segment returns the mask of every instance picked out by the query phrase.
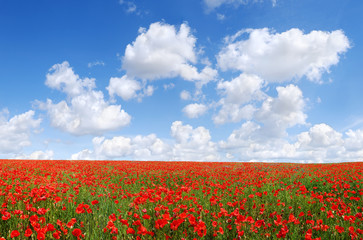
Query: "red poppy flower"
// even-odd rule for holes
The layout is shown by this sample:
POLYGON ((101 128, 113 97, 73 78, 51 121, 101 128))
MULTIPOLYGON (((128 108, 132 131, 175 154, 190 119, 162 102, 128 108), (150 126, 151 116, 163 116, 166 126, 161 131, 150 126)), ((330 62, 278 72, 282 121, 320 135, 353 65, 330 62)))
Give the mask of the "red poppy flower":
POLYGON ((151 218, 151 216, 147 214, 145 214, 144 216, 143 214, 143 219, 147 219, 146 220, 151 218))
POLYGON ((114 222, 118 219, 117 218, 115 214, 114 212, 113 215, 112 213, 109 217, 109 221, 110 219, 113 223, 114 222))
POLYGON ((128 228, 127 230, 127 234, 135 234, 135 230, 132 228, 128 228))
POLYGON ((11 218, 11 214, 9 212, 5 212, 4 214, 3 212, 2 220, 7 220, 11 218))
POLYGON ((32 234, 33 233, 31 229, 29 228, 28 227, 24 234, 25 237, 30 237, 32 234))
POLYGON ((49 223, 48 225, 47 223, 47 231, 50 231, 51 232, 56 230, 53 224, 49 223))
POLYGON ((155 221, 155 228, 158 229, 163 228, 168 222, 167 220, 163 219, 159 219, 155 221))
POLYGON ((13 230, 11 233, 10 237, 13 238, 19 236, 20 234, 18 230, 13 230))
POLYGON ((60 236, 61 232, 59 231, 57 231, 53 233, 53 237, 56 239, 60 239, 60 236))
POLYGON ((78 237, 82 234, 82 231, 79 229, 77 228, 73 230, 72 233, 73 236, 78 237))
POLYGON ((85 211, 84 206, 83 208, 83 204, 79 204, 76 209, 76 213, 79 214, 86 212, 85 211))
POLYGON ((180 225, 184 222, 184 219, 176 219, 178 220, 174 220, 170 225, 170 228, 175 231, 177 230, 180 225))
POLYGON ((41 232, 38 232, 37 239, 38 240, 45 240, 45 233, 41 232))

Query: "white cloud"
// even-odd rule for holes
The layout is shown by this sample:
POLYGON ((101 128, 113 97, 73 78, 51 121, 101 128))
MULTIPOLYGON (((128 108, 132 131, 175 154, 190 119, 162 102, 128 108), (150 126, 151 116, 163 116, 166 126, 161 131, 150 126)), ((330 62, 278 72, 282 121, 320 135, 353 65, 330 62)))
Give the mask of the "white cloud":
POLYGON ((53 160, 54 152, 52 150, 49 150, 45 151, 35 151, 33 152, 29 155, 25 154, 21 154, 17 156, 16 155, 16 159, 24 159, 41 160, 53 160))
POLYGON ((222 91, 222 93, 225 97, 225 102, 228 103, 240 104, 241 105, 249 102, 254 99, 261 99, 265 96, 260 90, 261 86, 262 88, 263 80, 255 75, 246 74, 242 74, 231 81, 225 81, 221 82, 217 85, 217 89, 222 91))
POLYGON ((174 83, 170 83, 168 84, 164 84, 163 86, 164 90, 167 90, 172 89, 176 86, 175 85, 174 83))
POLYGON ((129 159, 131 158, 135 160, 167 160, 167 155, 170 151, 170 146, 162 141, 161 139, 157 138, 155 134, 149 134, 151 135, 143 136, 139 135, 131 138, 120 136, 113 137, 112 139, 106 139, 103 137, 95 137, 93 140, 93 150, 86 149, 77 153, 72 155, 71 159, 77 160, 86 159, 84 160, 105 159, 129 159))
POLYGON ((304 147, 321 148, 325 148, 333 146, 339 146, 343 145, 343 143, 342 134, 334 130, 333 128, 326 124, 322 123, 323 124, 317 124, 310 128, 308 132, 304 132, 299 134, 298 137, 298 143, 297 143, 300 148, 304 147))
POLYGON ((291 143, 286 139, 289 137, 281 138, 269 138, 265 136, 260 125, 253 122, 249 121, 241 125, 240 129, 234 129, 226 141, 220 141, 218 145, 220 149, 226 151, 228 156, 233 155, 237 161, 247 161, 251 160, 258 161, 283 161, 307 163, 339 162, 346 161, 363 161, 363 130, 358 130, 354 131, 350 130, 346 133, 347 137, 343 138, 343 135, 324 123, 312 126, 308 131, 298 134, 295 142, 291 143))
POLYGON ((343 138, 341 133, 337 132, 331 127, 325 124, 318 124, 311 127, 308 131, 300 133, 296 137, 296 141, 291 143, 286 139, 291 138, 287 136, 279 138, 270 137, 265 134, 263 127, 257 123, 252 121, 248 121, 242 124, 240 128, 234 130, 225 141, 221 141, 217 143, 213 142, 209 130, 202 126, 194 128, 190 125, 184 124, 180 121, 174 121, 171 126, 171 134, 173 141, 163 141, 154 134, 146 135, 138 135, 134 137, 117 136, 109 139, 102 137, 97 137, 93 138, 93 149, 85 149, 77 153, 72 155, 71 159, 114 159, 147 160, 208 161, 265 161, 269 162, 280 161, 317 163, 322 162, 355 161, 363 161, 363 130, 358 130, 354 131, 350 130, 346 133, 347 137, 343 138))
POLYGON ((217 19, 221 21, 223 21, 225 19, 225 15, 223 14, 221 14, 217 13, 217 19))
POLYGON ((217 151, 217 145, 211 141, 210 131, 203 127, 194 128, 189 125, 183 125, 183 123, 179 121, 172 122, 171 131, 171 135, 175 141, 167 143, 159 138, 154 134, 151 134, 146 136, 138 135, 132 138, 120 136, 114 137, 110 139, 106 139, 103 137, 97 137, 93 138, 93 149, 85 149, 71 156, 71 159, 84 159, 88 160, 101 159, 122 159, 145 160, 179 160, 188 161, 192 160, 197 161, 213 161, 220 160, 219 154, 217 151))
MULTIPOLYGON (((228 5, 232 5, 236 7, 237 7, 240 5, 245 5, 251 2, 254 3, 264 1, 262 0, 204 0, 204 4, 206 5, 207 9, 207 11, 210 11, 219 7, 224 4, 228 5)), ((272 6, 276 6, 276 4, 277 0, 271 0, 272 2, 272 6)))
POLYGON ((232 154, 228 153, 227 152, 225 156, 227 160, 228 159, 233 159, 236 157, 232 154))
MULTIPOLYGON (((276 88, 278 95, 276 98, 268 97, 264 100, 261 107, 257 108, 249 104, 242 106, 238 103, 250 102, 252 98, 253 93, 259 91, 258 83, 254 88, 250 88, 240 97, 229 92, 230 97, 228 101, 228 95, 222 102, 222 107, 217 116, 213 119, 215 123, 220 124, 227 122, 238 122, 244 119, 249 120, 242 125, 241 129, 233 131, 228 139, 227 143, 223 143, 225 147, 230 146, 247 144, 249 146, 252 144, 260 149, 262 145, 271 141, 275 144, 278 138, 282 139, 287 136, 286 129, 299 124, 305 124, 306 116, 303 111, 305 104, 301 90, 297 86, 291 85, 276 88)), ((232 89, 238 89, 238 85, 229 82, 228 86, 232 89)), ((240 86, 248 86, 247 81, 240 86)), ((261 99, 261 93, 258 93, 259 98, 261 99)))
POLYGON ((192 118, 197 118, 205 114, 208 109, 209 108, 206 105, 202 104, 193 103, 195 104, 190 104, 183 108, 183 112, 185 113, 187 117, 192 118))
POLYGON ((54 65, 49 69, 49 73, 47 75, 45 84, 49 87, 66 93, 69 97, 73 97, 78 96, 95 88, 95 79, 89 78, 80 79, 78 75, 74 73, 73 69, 69 65, 67 61, 62 62, 64 63, 54 65))
POLYGON ((230 135, 226 141, 219 141, 219 147, 235 157, 237 161, 248 161, 252 160, 257 161, 280 161, 288 159, 293 159, 296 155, 294 145, 290 144, 282 138, 278 139, 269 138, 265 136, 261 126, 254 122, 248 121, 244 123, 239 129, 235 129, 230 135))
POLYGON ((232 36, 226 38, 226 45, 220 52, 217 57, 219 67, 223 70, 233 69, 249 73, 255 74, 270 82, 281 82, 290 80, 294 78, 300 78, 304 76, 313 81, 319 81, 323 72, 329 72, 330 67, 337 64, 339 61, 340 55, 346 52, 350 46, 348 39, 341 30, 331 31, 333 32, 315 31, 305 34, 299 29, 291 29, 285 32, 279 33, 275 33, 270 29, 264 28, 262 29, 253 29, 243 30, 232 36), (247 39, 237 40, 241 37, 247 35, 247 39))
POLYGON ((196 56, 194 50, 196 38, 190 34, 190 28, 185 24, 181 24, 179 31, 176 30, 174 26, 158 22, 150 25, 149 30, 143 29, 139 30, 140 34, 132 44, 129 44, 126 48, 123 63, 123 67, 130 76, 134 76, 146 79, 152 79, 168 77, 173 77, 180 74, 182 72, 181 68, 184 67, 188 68, 188 62, 196 63, 196 56))
POLYGON ((344 140, 344 145, 345 151, 343 155, 346 161, 363 161, 363 129, 351 130, 351 129, 344 133, 347 137, 344 140))
POLYGON ((183 100, 190 100, 191 99, 191 95, 189 91, 183 90, 180 94, 180 98, 183 100))
POLYGON ((126 70, 128 76, 149 80, 164 78, 170 78, 180 76, 186 80, 191 81, 197 81, 201 86, 216 78, 217 71, 207 66, 199 73, 196 67, 191 64, 197 63, 197 57, 195 48, 196 38, 190 32, 190 27, 186 24, 182 24, 178 31, 173 25, 157 22, 150 25, 149 29, 140 28, 140 34, 132 44, 127 45, 123 59, 122 68, 126 70))
POLYGON ((230 1, 226 0, 204 0, 204 2, 206 5, 209 11, 210 10, 214 9, 220 6, 225 3, 229 2, 233 2, 233 0, 228 0, 230 1))
POLYGON ((32 131, 38 128, 42 120, 34 118, 35 112, 31 110, 26 112, 22 114, 17 115, 8 120, 7 116, 9 111, 3 110, 0 114, 0 153, 15 153, 21 151, 23 148, 31 145, 30 137, 32 133, 32 131))
POLYGON ((185 125, 180 121, 176 121, 172 123, 171 130, 171 135, 176 141, 173 147, 173 160, 184 160, 207 161, 215 161, 220 159, 219 153, 217 152, 217 148, 216 144, 211 141, 211 137, 208 129, 202 127, 198 127, 194 129, 189 125, 185 125))
POLYGON ((141 97, 148 96, 152 96, 154 91, 154 87, 151 85, 146 86, 148 87, 143 88, 143 95, 142 93, 141 97))
POLYGON ((217 115, 213 116, 213 120, 215 124, 224 124, 228 122, 239 122, 244 119, 248 120, 252 119, 255 112, 256 112, 256 108, 252 105, 248 104, 241 107, 240 105, 231 103, 224 103, 224 101, 219 101, 222 106, 217 115))
POLYGON ((238 122, 244 119, 251 119, 256 109, 252 104, 246 104, 254 100, 262 100, 266 95, 259 89, 262 87, 263 81, 262 79, 255 75, 247 74, 242 74, 231 81, 225 81, 221 82, 217 85, 217 89, 221 91, 222 96, 225 96, 219 100, 218 105, 222 106, 217 115, 212 118, 216 124, 223 124, 227 122, 238 122))
POLYGON ((139 82, 133 79, 128 78, 126 74, 124 76, 120 78, 116 78, 114 77, 110 79, 109 85, 106 89, 108 90, 109 94, 112 98, 116 95, 120 97, 125 101, 129 100, 138 96, 137 91, 141 90, 142 86, 139 82))
POLYGON ((311 127, 309 131, 300 133, 297 137, 298 139, 294 146, 297 152, 298 158, 302 159, 306 161, 311 160, 314 162, 344 161, 349 154, 344 147, 344 139, 342 138, 342 134, 334 130, 333 128, 326 124, 322 123, 323 124, 317 124, 311 127))
POLYGON ((92 62, 88 63, 88 68, 91 68, 95 66, 105 66, 105 63, 102 61, 94 61, 96 62, 92 62))
POLYGON ((45 102, 38 102, 40 108, 48 112, 52 126, 61 130, 75 135, 100 134, 104 132, 118 129, 127 125, 130 123, 131 118, 121 107, 121 105, 111 105, 105 101, 102 92, 93 90, 95 87, 95 80, 87 78, 81 79, 73 71, 68 62, 64 62, 61 64, 57 64, 52 67, 47 75, 46 85, 52 88, 65 92, 68 96, 67 100, 60 101, 58 104, 49 99, 45 102))
POLYGON ((248 147, 254 142, 255 142, 257 138, 257 134, 256 133, 260 130, 261 126, 258 125, 258 124, 251 121, 246 121, 248 122, 243 123, 239 129, 235 129, 230 135, 227 140, 228 141, 222 141, 219 143, 222 148, 231 148, 248 147))
POLYGON ((204 67, 200 73, 198 73, 196 68, 194 67, 189 68, 189 67, 184 66, 182 67, 181 78, 182 76, 185 80, 194 81, 196 82, 196 86, 199 88, 200 88, 204 85, 213 80, 215 80, 218 74, 217 70, 214 69, 208 66, 204 67))
POLYGON ((137 7, 135 3, 131 2, 129 2, 128 5, 127 12, 131 13, 136 11, 137 7))
POLYGON ((126 12, 128 13, 132 13, 136 12, 137 8, 136 4, 132 1, 127 1, 121 0, 119 1, 120 5, 122 5, 126 6, 126 12))
POLYGON ((302 92, 297 86, 291 84, 285 87, 276 87, 278 94, 277 98, 268 97, 263 103, 260 109, 255 113, 255 119, 264 124, 261 130, 266 135, 272 137, 283 137, 286 133, 286 129, 294 126, 298 124, 304 124, 307 117, 307 115, 303 112, 305 104, 303 97, 302 92))
POLYGON ((77 153, 71 155, 71 160, 104 160, 103 158, 99 158, 95 155, 93 151, 88 149, 85 149, 77 153))
POLYGON ((99 145, 95 145, 99 148, 96 148, 96 152, 105 156, 108 158, 114 158, 120 156, 126 156, 130 154, 131 152, 131 139, 120 136, 121 137, 115 137, 111 139, 108 139, 104 140, 104 138, 96 139, 98 144, 101 143, 103 144, 99 145))
POLYGON ((359 129, 355 131, 354 131, 350 129, 345 133, 348 137, 345 140, 345 147, 346 149, 351 151, 358 150, 363 150, 363 129, 359 129))

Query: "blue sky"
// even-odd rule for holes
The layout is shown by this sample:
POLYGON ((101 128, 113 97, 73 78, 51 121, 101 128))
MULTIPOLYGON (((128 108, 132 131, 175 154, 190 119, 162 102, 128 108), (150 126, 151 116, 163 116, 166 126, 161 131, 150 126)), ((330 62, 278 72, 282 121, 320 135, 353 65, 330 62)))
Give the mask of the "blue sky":
POLYGON ((0 158, 55 159, 94 159, 228 161, 245 161, 334 162, 363 160, 363 122, 362 93, 363 87, 361 62, 363 37, 362 15, 363 5, 360 1, 237 0, 163 1, 110 0, 70 1, 14 1, 0 0, 0 158))

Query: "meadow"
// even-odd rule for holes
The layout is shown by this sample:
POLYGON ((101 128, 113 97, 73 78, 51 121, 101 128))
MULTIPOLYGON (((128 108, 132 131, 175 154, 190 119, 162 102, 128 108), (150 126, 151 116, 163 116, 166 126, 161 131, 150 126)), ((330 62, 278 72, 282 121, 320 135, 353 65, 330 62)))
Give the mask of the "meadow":
POLYGON ((266 163, 154 162, 126 161, 45 161, 23 160, 0 160, 0 240, 7 239, 281 239, 363 239, 363 200, 363 163, 313 164, 266 163))

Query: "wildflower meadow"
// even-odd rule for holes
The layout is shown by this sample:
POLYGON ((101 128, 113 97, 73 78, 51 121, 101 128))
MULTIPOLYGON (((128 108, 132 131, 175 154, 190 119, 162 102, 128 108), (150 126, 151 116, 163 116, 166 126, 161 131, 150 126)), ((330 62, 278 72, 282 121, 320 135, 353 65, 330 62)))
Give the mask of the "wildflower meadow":
POLYGON ((151 162, 129 161, 45 161, 23 160, 0 160, 0 239, 174 239, 362 239, 363 235, 363 163, 311 164, 271 163, 151 162))

